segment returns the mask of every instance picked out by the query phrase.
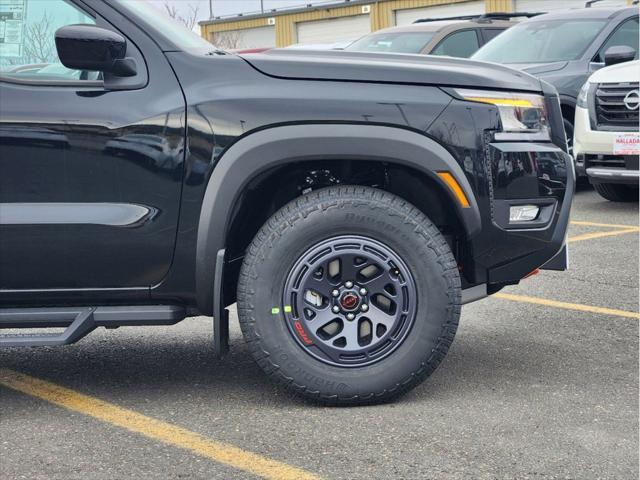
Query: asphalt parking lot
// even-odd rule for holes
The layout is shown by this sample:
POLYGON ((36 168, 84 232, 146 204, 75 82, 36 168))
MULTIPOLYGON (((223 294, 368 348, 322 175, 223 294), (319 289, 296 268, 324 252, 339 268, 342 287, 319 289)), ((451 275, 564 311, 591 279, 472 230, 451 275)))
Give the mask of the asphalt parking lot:
POLYGON ((613 204, 588 189, 577 192, 570 231, 571 270, 564 273, 546 272, 505 290, 503 295, 465 307, 455 342, 443 364, 428 381, 394 404, 360 408, 324 408, 304 402, 273 386, 250 359, 234 321, 231 354, 220 361, 211 353, 211 320, 203 318, 189 319, 174 327, 123 328, 110 331, 100 329, 76 345, 60 348, 9 349, 0 351, 0 479, 249 478, 305 478, 366 479, 378 478, 473 479, 636 479, 638 471, 638 204, 613 204))

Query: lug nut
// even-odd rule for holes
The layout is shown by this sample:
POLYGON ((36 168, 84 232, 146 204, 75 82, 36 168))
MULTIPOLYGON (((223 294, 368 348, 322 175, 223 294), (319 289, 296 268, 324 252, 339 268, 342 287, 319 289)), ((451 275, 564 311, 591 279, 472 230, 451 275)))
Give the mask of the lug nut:
POLYGON ((347 288, 351 288, 353 287, 353 283, 352 281, 349 281, 345 282, 345 287, 347 288))
POLYGON ((336 305, 332 307, 332 312, 334 313, 338 313, 340 310, 340 308, 336 305))
POLYGON ((355 317, 356 316, 352 313, 348 313, 347 315, 347 319, 349 320, 353 320, 355 317))
POLYGON ((331 293, 333 297, 337 297, 339 294, 340 293, 338 289, 333 289, 331 293))
POLYGON ((366 304, 362 304, 361 307, 361 311, 365 312, 368 311, 368 305, 366 304))
POLYGON ((365 289, 364 287, 360 289, 359 292, 362 295, 366 295, 367 293, 366 287, 365 289))

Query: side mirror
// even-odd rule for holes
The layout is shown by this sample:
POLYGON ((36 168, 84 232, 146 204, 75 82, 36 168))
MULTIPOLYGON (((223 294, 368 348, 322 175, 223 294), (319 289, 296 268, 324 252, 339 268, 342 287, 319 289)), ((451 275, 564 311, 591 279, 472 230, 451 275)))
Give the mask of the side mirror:
POLYGON ((606 50, 605 55, 605 66, 608 66, 634 60, 636 54, 636 50, 631 47, 627 46, 613 46, 606 50))
POLYGON ((55 34, 55 40, 58 56, 61 62, 65 67, 76 70, 99 71, 121 77, 129 77, 137 75, 135 59, 126 58, 127 43, 125 38, 118 33, 91 25, 79 24, 65 26, 58 29, 55 34))

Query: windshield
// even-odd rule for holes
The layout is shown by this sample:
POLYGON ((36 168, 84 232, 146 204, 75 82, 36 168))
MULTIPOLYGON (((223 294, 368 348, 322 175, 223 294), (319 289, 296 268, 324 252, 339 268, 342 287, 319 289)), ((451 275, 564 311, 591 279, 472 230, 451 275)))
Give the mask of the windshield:
POLYGON ((581 57, 584 52, 606 24, 606 20, 574 20, 565 19, 561 20, 537 21, 524 22, 509 29, 488 43, 474 54, 472 59, 500 63, 539 63, 576 60, 581 57))
POLYGON ((120 0, 120 3, 124 4, 126 8, 159 31, 163 32, 177 46, 182 50, 211 49, 213 48, 211 44, 194 32, 188 29, 183 25, 170 17, 161 10, 155 7, 145 0, 120 0))
POLYGON ((364 36, 349 46, 344 50, 351 51, 380 52, 411 53, 415 54, 421 52, 434 35, 434 32, 392 32, 364 36))

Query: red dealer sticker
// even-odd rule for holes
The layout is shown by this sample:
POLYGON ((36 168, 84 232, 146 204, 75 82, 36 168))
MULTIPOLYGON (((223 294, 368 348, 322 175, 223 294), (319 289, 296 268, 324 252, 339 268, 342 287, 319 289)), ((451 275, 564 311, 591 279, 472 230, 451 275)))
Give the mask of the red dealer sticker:
POLYGON ((613 146, 613 155, 636 155, 640 154, 640 133, 628 133, 626 134, 621 134, 617 135, 614 139, 613 146))

